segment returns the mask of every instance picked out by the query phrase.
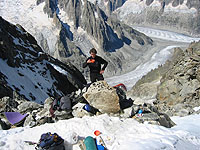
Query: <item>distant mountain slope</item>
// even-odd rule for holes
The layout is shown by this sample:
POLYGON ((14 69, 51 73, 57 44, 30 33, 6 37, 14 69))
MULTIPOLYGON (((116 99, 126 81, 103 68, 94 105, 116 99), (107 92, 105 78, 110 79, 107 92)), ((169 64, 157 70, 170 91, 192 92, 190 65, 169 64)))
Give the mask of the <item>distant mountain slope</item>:
POLYGON ((132 25, 150 26, 151 27, 159 28, 176 31, 186 34, 189 34, 195 36, 199 36, 200 34, 200 17, 199 13, 200 9, 200 1, 198 0, 127 0, 123 5, 123 6, 119 8, 114 12, 118 17, 121 20, 125 21, 127 24, 132 25))
POLYGON ((21 25, 34 36, 44 51, 64 62, 72 62, 77 68, 83 72, 82 64, 88 54, 90 48, 94 47, 98 50, 98 54, 104 57, 109 63, 107 70, 105 74, 109 75, 120 74, 126 71, 133 69, 139 60, 141 55, 145 55, 153 44, 152 39, 126 25, 122 24, 119 20, 108 17, 97 5, 85 0, 44 0, 20 0, 22 1, 14 0, 2 0, 0 3, 1 8, 0 13, 5 19, 13 23, 17 23, 21 25))
POLYGON ((61 62, 44 53, 37 43, 33 36, 32 36, 19 25, 15 26, 6 21, 0 16, 0 90, 0 97, 7 96, 12 96, 12 92, 15 91, 19 94, 25 97, 26 99, 35 101, 41 104, 47 97, 52 96, 56 97, 60 95, 64 95, 83 87, 83 84, 87 84, 82 74, 73 66, 69 63, 68 65, 61 62))
POLYGON ((112 14, 112 12, 123 5, 126 1, 127 0, 87 0, 94 4, 99 6, 108 16, 112 14))

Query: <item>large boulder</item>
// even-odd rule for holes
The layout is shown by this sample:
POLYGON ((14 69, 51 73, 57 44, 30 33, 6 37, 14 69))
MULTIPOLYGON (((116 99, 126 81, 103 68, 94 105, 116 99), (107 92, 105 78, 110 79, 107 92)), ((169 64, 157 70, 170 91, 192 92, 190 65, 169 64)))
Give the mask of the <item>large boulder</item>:
POLYGON ((99 81, 92 84, 91 84, 86 93, 83 94, 83 97, 87 100, 90 105, 98 109, 99 109, 100 112, 105 113, 115 113, 119 112, 120 108, 119 100, 119 96, 117 94, 116 89, 108 85, 106 81, 99 81))

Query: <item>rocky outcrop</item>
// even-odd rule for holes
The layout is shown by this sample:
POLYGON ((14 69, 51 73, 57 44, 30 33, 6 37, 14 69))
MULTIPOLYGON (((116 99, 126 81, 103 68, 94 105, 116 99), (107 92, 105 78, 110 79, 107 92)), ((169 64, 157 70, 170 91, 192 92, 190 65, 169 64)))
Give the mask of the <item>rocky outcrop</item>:
POLYGON ((158 108, 158 110, 167 114, 171 116, 175 115, 180 116, 184 116, 195 113, 200 113, 195 111, 195 107, 199 107, 200 105, 199 99, 200 99, 199 91, 200 89, 199 69, 200 65, 200 54, 199 50, 200 44, 199 42, 196 43, 194 42, 184 51, 179 48, 176 48, 172 59, 168 61, 162 66, 160 66, 156 69, 150 72, 139 80, 133 88, 128 93, 129 97, 130 97, 140 104, 146 102, 154 103, 158 108))
POLYGON ((108 23, 111 27, 116 33, 121 41, 122 41, 127 44, 130 44, 131 41, 127 37, 132 37, 130 38, 136 40, 139 45, 153 45, 153 40, 145 35, 146 34, 141 33, 136 30, 135 30, 129 26, 121 22, 113 17, 112 18, 108 18, 108 23), (128 33, 128 36, 127 35, 128 33))
POLYGON ((6 21, 0 16, 0 56, 1 66, 0 72, 0 86, 1 90, 0 93, 1 97, 8 96, 12 97, 13 91, 17 91, 17 93, 29 100, 37 101, 39 103, 43 103, 46 98, 50 96, 56 97, 59 95, 70 93, 78 89, 83 87, 83 84, 87 84, 82 74, 69 62, 63 63, 43 52, 34 37, 32 36, 19 25, 15 26, 6 21), (40 95, 40 97, 37 96, 40 95))
POLYGON ((198 42, 199 43, 194 43, 190 44, 189 48, 187 48, 185 52, 170 69, 162 78, 161 83, 158 88, 157 99, 156 103, 157 102, 160 110, 162 110, 166 112, 171 115, 176 115, 183 116, 194 113, 193 107, 199 107, 200 105, 199 98, 200 100, 200 78, 199 80, 200 72, 200 50, 199 52, 200 43, 198 42))

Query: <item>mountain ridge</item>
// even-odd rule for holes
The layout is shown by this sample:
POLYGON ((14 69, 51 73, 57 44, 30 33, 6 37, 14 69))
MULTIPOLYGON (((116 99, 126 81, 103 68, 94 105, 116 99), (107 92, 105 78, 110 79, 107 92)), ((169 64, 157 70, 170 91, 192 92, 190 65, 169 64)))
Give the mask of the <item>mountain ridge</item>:
POLYGON ((127 0, 122 6, 113 12, 120 20, 130 25, 142 26, 158 28, 181 33, 197 37, 199 37, 200 33, 199 18, 199 4, 200 4, 198 0, 180 0, 182 1, 176 0, 162 0, 158 1, 154 0, 127 0), (134 7, 136 9, 130 9, 134 7))
POLYGON ((2 97, 6 95, 8 96, 12 96, 12 91, 17 91, 19 95, 23 95, 26 99, 35 101, 41 104, 48 96, 58 97, 72 92, 78 89, 83 87, 83 84, 86 84, 86 81, 82 74, 70 63, 65 64, 53 58, 49 55, 43 52, 41 48, 37 43, 33 36, 32 36, 25 30, 19 25, 16 26, 11 24, 5 20, 0 16, 0 59, 1 72, 0 81, 1 79, 0 89, 4 89, 3 90, 0 95, 2 97), (2 92, 7 90, 8 88, 8 92, 2 94, 2 92))

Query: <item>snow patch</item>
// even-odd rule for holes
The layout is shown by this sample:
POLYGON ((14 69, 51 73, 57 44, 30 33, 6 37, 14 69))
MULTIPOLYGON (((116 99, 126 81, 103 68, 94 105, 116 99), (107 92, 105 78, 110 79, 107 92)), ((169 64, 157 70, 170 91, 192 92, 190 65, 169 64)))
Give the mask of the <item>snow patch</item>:
POLYGON ((61 9, 59 9, 59 11, 58 16, 60 20, 64 23, 66 23, 71 27, 75 26, 74 25, 74 22, 71 20, 69 18, 66 12, 61 9))
POLYGON ((199 111, 200 109, 200 107, 196 107, 192 109, 194 109, 194 111, 199 111))
POLYGON ((58 66, 53 64, 51 64, 54 68, 55 69, 59 72, 64 75, 69 75, 69 73, 65 70, 58 66))
POLYGON ((87 136, 91 136, 95 138, 94 133, 95 130, 99 130, 102 134, 101 135, 108 149, 113 150, 132 150, 133 148, 137 150, 152 150, 165 149, 169 150, 174 149, 178 150, 199 149, 200 145, 200 134, 199 136, 200 128, 200 115, 192 115, 185 117, 172 117, 173 120, 177 125, 171 128, 166 128, 161 126, 146 124, 141 124, 131 118, 125 119, 117 117, 111 117, 105 114, 103 115, 88 117, 86 116, 82 118, 74 118, 66 120, 61 120, 56 123, 47 123, 43 125, 31 128, 29 127, 23 127, 11 129, 6 131, 4 130, 0 130, 0 149, 5 150, 7 149, 12 150, 16 149, 19 150, 34 150, 36 145, 28 145, 23 141, 31 141, 38 142, 42 134, 47 132, 56 133, 62 137, 65 141, 65 147, 67 150, 70 145, 72 150, 80 150, 78 144, 72 145, 71 144, 72 135, 78 135, 78 137, 86 138, 87 136))
POLYGON ((99 1, 97 0, 87 0, 90 2, 94 4, 95 4, 96 1, 99 1))
POLYGON ((95 15, 95 18, 99 18, 98 14, 95 10, 95 14, 94 12, 95 15))
MULTIPOLYGON (((49 71, 44 66, 39 63, 37 63, 34 65, 23 65, 23 67, 21 68, 13 68, 8 66, 6 62, 1 59, 0 60, 0 64, 1 72, 7 77, 6 81, 7 81, 9 86, 14 90, 17 90, 14 88, 18 88, 21 94, 25 95, 28 99, 32 99, 32 96, 36 98, 35 101, 36 103, 44 102, 45 99, 49 97, 47 93, 49 92, 48 89, 52 87, 53 88, 59 93, 53 85, 53 83, 56 81, 52 79, 49 71), (19 75, 19 73, 21 74, 23 75, 19 75)), ((45 61, 43 61, 43 64, 48 63, 45 61)))

